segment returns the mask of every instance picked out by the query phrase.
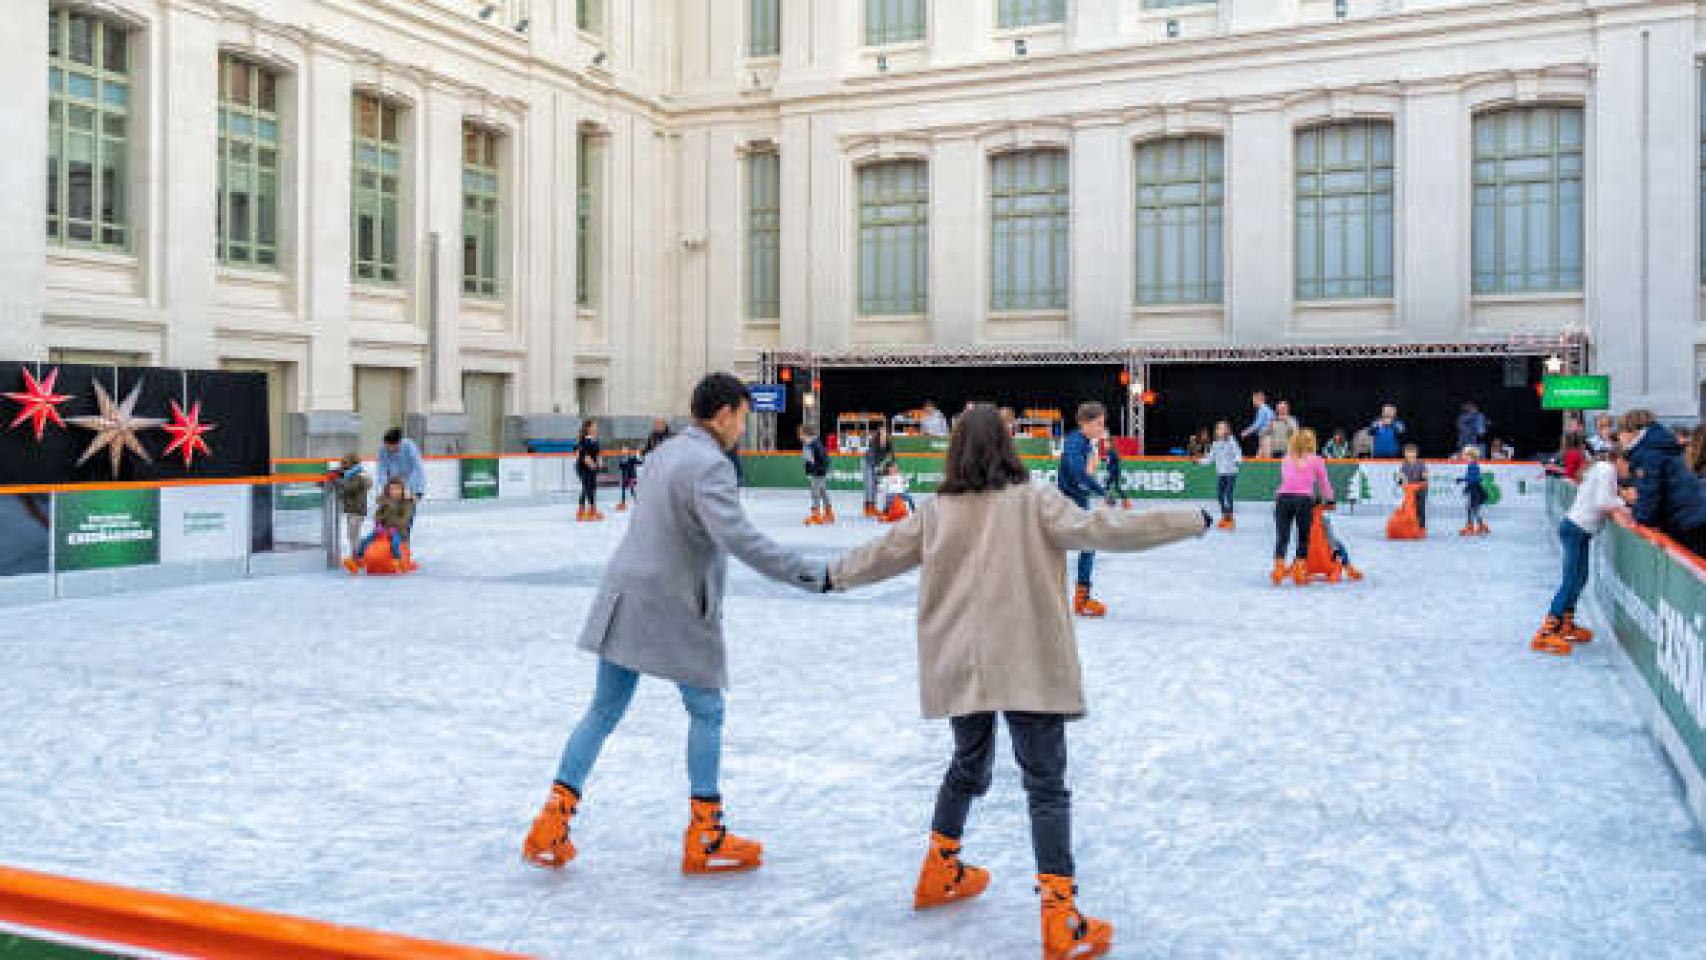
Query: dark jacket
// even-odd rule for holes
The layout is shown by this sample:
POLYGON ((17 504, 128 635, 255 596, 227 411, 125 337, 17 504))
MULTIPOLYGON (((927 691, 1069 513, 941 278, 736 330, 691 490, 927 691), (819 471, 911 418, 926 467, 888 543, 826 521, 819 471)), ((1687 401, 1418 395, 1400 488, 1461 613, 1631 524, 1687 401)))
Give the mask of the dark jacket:
POLYGON ((334 475, 333 485, 338 495, 341 510, 345 515, 363 516, 367 515, 368 497, 372 483, 371 479, 359 464, 334 475))
POLYGON ((1083 508, 1091 497, 1106 497, 1106 489, 1089 473, 1089 465, 1093 456, 1094 444, 1080 431, 1074 431, 1066 437, 1058 469, 1057 484, 1062 493, 1083 508))
POLYGON ((412 498, 394 499, 382 497, 378 502, 375 510, 374 519, 375 524, 391 530, 403 531, 409 529, 416 503, 412 498))
POLYGON ((601 446, 598 440, 590 436, 582 438, 577 442, 575 466, 577 470, 588 471, 596 471, 602 467, 601 458, 601 446))
POLYGON ((640 454, 642 458, 649 455, 660 445, 673 436, 667 425, 664 429, 651 432, 644 444, 640 454))
POLYGON ((1384 424, 1378 419, 1368 427, 1373 441, 1373 457, 1390 459, 1402 456, 1402 437, 1407 431, 1402 421, 1395 419, 1389 424, 1384 424))
POLYGON ((1668 429, 1655 426, 1648 428, 1629 452, 1629 472, 1638 495, 1632 511, 1636 521, 1670 534, 1684 533, 1706 524, 1706 496, 1701 483, 1688 469, 1682 455, 1682 447, 1668 429))
POLYGON ((826 445, 821 438, 815 437, 805 445, 802 452, 805 472, 808 477, 817 478, 827 477, 830 467, 830 460, 826 445))
POLYGON ((1456 421, 1457 443, 1459 451, 1465 447, 1479 444, 1482 437, 1487 433, 1487 419, 1480 411, 1460 413, 1456 421))
POLYGON ((865 455, 866 465, 872 469, 875 475, 879 477, 886 473, 889 464, 895 462, 895 456, 892 443, 880 444, 876 441, 872 440, 866 450, 865 455))

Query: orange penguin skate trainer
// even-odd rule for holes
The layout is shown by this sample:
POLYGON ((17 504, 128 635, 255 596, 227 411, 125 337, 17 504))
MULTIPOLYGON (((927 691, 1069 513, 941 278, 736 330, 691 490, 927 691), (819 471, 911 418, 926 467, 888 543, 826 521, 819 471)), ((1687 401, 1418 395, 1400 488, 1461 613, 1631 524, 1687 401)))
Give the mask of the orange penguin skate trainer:
POLYGON ((691 800, 691 822, 684 835, 682 871, 688 874, 706 874, 743 871, 758 868, 762 863, 762 843, 730 834, 723 824, 723 816, 720 801, 695 799, 691 800))
POLYGON ((1043 945, 1043 960, 1081 960, 1105 955, 1112 946, 1113 928, 1109 923, 1082 915, 1076 908, 1074 901, 1076 889, 1072 878, 1044 874, 1038 876, 1041 899, 1041 926, 1043 945))
POLYGON ((915 893, 914 909, 925 909, 972 898, 982 893, 989 885, 990 873, 984 868, 963 863, 960 859, 961 842, 937 833, 932 833, 930 848, 923 863, 915 893))
POLYGON ((563 783, 554 783, 547 801, 537 816, 524 842, 523 856, 528 863, 550 869, 560 869, 576 856, 576 850, 569 837, 570 823, 578 806, 579 796, 563 783))

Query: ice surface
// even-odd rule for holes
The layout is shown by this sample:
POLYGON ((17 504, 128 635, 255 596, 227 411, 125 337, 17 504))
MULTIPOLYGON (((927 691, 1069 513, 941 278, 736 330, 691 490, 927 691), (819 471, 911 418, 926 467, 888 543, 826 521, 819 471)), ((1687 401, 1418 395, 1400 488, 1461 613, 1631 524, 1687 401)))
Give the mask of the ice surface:
MULTIPOLYGON (((575 525, 569 505, 424 511, 416 542, 425 570, 402 579, 279 578, 9 610, 0 631, 0 862, 548 957, 743 958, 968 958, 1036 956, 1037 923, 1024 799, 1010 758, 968 828, 967 855, 996 874, 985 898, 925 915, 910 911, 911 890, 949 740, 945 723, 919 720, 911 626, 915 580, 824 600, 768 583, 737 566, 726 607, 733 671, 724 780, 732 827, 767 841, 768 866, 753 875, 685 879, 676 872, 685 813, 684 715, 670 686, 647 682, 595 771, 575 834, 582 857, 555 875, 521 865, 518 846, 590 687, 594 662, 572 646, 601 565, 625 524, 575 525)), ((1371 579, 1361 585, 1274 589, 1266 581, 1272 520, 1249 504, 1241 530, 1142 556, 1103 556, 1098 580, 1113 615, 1079 629, 1092 713, 1070 730, 1081 904, 1117 924, 1120 957, 1700 957, 1706 954, 1706 844, 1687 818, 1676 783, 1623 696, 1603 641, 1564 661, 1530 654, 1525 645, 1556 574, 1557 558, 1537 504, 1492 509, 1493 538, 1461 542, 1452 515, 1428 543, 1385 543, 1381 515, 1342 516, 1339 529, 1371 579)), ((827 531, 799 526, 804 493, 749 493, 750 511, 783 541, 826 556, 879 532, 864 520, 827 531)))

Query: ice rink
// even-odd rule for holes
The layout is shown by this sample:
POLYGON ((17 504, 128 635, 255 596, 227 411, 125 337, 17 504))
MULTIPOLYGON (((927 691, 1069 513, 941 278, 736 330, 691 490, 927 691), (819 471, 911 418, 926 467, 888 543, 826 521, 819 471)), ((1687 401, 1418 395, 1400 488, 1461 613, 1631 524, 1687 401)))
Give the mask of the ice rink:
MULTIPOLYGON (((734 567, 726 613, 732 668, 723 784, 732 828, 767 842, 767 866, 752 875, 684 879, 676 870, 686 813, 683 712, 670 685, 646 682, 592 777, 574 834, 582 856, 561 874, 524 867, 519 842, 547 788, 567 731, 589 697, 594 661, 572 646, 601 566, 626 524, 576 525, 568 505, 425 509, 415 541, 423 572, 398 579, 298 576, 6 610, 0 633, 0 862, 423 936, 558 958, 1005 958, 1037 955, 1037 917, 1023 795, 1007 754, 967 833, 967 859, 993 868, 993 888, 982 899, 922 916, 909 908, 935 789, 949 752, 947 724, 919 719, 912 628, 915 579, 828 599, 801 594, 734 567)), ((1389 545, 1378 511, 1339 520, 1366 583, 1276 590, 1265 579, 1273 529, 1267 508, 1245 504, 1241 529, 1140 556, 1103 556, 1098 578, 1111 618, 1079 627, 1092 715, 1070 728, 1081 907, 1116 924, 1118 957, 1698 958, 1706 954, 1706 842, 1687 818, 1676 781, 1626 701, 1604 641, 1564 661, 1531 654, 1526 645, 1558 570, 1538 498, 1490 510, 1491 539, 1461 541, 1458 515, 1436 517, 1433 541, 1389 545)), ((864 520, 825 530, 800 526, 803 493, 750 492, 748 509, 781 540, 825 557, 880 532, 864 520)))

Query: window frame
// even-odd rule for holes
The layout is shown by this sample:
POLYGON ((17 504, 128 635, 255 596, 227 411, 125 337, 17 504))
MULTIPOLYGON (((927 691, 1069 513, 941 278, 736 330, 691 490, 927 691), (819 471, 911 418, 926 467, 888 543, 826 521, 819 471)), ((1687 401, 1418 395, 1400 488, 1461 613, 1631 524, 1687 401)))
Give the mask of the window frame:
POLYGON ((281 79, 280 72, 234 53, 222 52, 219 57, 219 90, 216 189, 216 257, 222 266, 276 272, 281 270, 282 234, 281 208, 283 187, 283 125, 278 103, 281 79), (239 146, 246 147, 251 158, 249 227, 244 238, 233 238, 235 203, 232 191, 234 156, 239 146), (249 93, 248 103, 233 100, 228 70, 243 70, 249 93), (271 215, 272 237, 270 244, 261 240, 262 217, 271 215), (271 83, 273 103, 268 110, 261 95, 263 78, 271 83), (249 130, 246 136, 235 131, 237 119, 247 123, 249 130), (269 142, 261 134, 267 124, 271 124, 272 136, 269 142), (261 188, 269 174, 272 184, 270 193, 261 188), (272 157, 270 165, 262 162, 263 153, 270 150, 272 157), (271 255, 270 261, 262 260, 263 251, 271 255), (241 256, 234 252, 235 247, 244 251, 241 256))
POLYGON ((1068 0, 996 0, 995 24, 998 30, 1018 30, 1065 25, 1068 17, 1068 0))
POLYGON ((352 127, 350 233, 350 271, 353 283, 394 288, 404 282, 404 204, 406 165, 404 154, 404 131, 408 110, 404 104, 375 92, 356 90, 352 96, 352 127), (373 215, 373 255, 369 258, 361 257, 361 217, 365 212, 373 215), (368 137, 362 133, 362 105, 365 101, 373 104, 377 134, 368 137), (385 256, 385 239, 387 226, 391 231, 393 246, 389 263, 385 256), (362 180, 365 173, 375 178, 373 187, 363 187, 362 180), (363 162, 364 149, 372 151, 373 162, 363 162), (387 177, 394 182, 389 191, 385 187, 387 177), (394 135, 386 138, 387 121, 394 135))
POLYGON ((1139 308, 1224 304, 1225 286, 1225 137, 1217 134, 1188 134, 1150 138, 1136 143, 1133 149, 1133 303, 1139 308), (1184 251, 1175 251, 1173 257, 1180 269, 1170 279, 1165 268, 1168 258, 1165 241, 1168 228, 1181 232, 1190 227, 1196 231, 1200 280, 1188 281, 1184 251), (1164 153, 1157 162, 1162 168, 1162 175, 1147 181, 1144 174, 1146 154, 1157 154, 1170 148, 1195 149, 1198 155, 1195 177, 1167 176, 1164 153), (1200 212, 1195 225, 1167 224, 1165 211, 1195 210, 1200 212), (1145 285, 1144 256, 1152 247, 1156 249, 1158 283, 1145 285), (1169 188, 1191 185, 1198 190, 1197 198, 1182 202, 1168 198, 1169 188), (1146 227, 1159 236, 1152 245, 1145 242, 1146 227), (1145 202, 1146 190, 1159 194, 1154 202, 1145 202), (1146 212, 1159 219, 1153 225, 1146 223, 1146 212), (1151 287, 1157 292, 1145 295, 1151 287))
POLYGON ((871 48, 923 43, 927 39, 929 30, 930 6, 927 0, 865 0, 864 45, 871 48), (907 15, 906 10, 916 11, 916 24, 907 15), (916 33, 904 32, 916 26, 916 33), (882 15, 874 15, 879 9, 882 15))
POLYGON ((461 295, 487 300, 500 300, 505 294, 503 263, 503 135, 501 131, 475 123, 464 122, 462 157, 462 266, 461 295), (474 272, 468 270, 468 256, 471 243, 474 255, 474 272))
POLYGON ((779 321, 781 316, 780 278, 781 232, 780 152, 772 148, 750 150, 746 158, 747 267, 746 274, 746 319, 759 322, 779 321))
MULTIPOLYGON (((861 164, 855 169, 856 303, 860 317, 906 317, 926 315, 929 308, 929 295, 931 171, 929 161, 916 157, 903 157, 861 164), (910 245, 912 289, 906 293, 896 290, 891 297, 878 296, 884 263, 878 257, 899 247, 899 231, 905 231, 905 242, 910 245), (909 184, 903 183, 902 170, 911 175, 909 184), (905 211, 893 216, 882 211, 905 211), (873 282, 867 287, 867 275, 873 282)), ((896 271, 891 281, 899 280, 898 261, 888 254, 888 266, 896 271)))
MULTIPOLYGON (((1583 104, 1557 101, 1553 103, 1503 105, 1477 111, 1471 119, 1470 148, 1471 221, 1470 266, 1472 296, 1512 296, 1583 293, 1585 286, 1586 262, 1587 115, 1583 104), (1548 283, 1537 285, 1511 281, 1512 275, 1505 265, 1509 239, 1504 225, 1511 208, 1504 195, 1512 185, 1532 185, 1545 184, 1549 189, 1549 228, 1548 283), (1505 151, 1505 124, 1516 115, 1531 115, 1542 110, 1551 116, 1549 150, 1511 153, 1505 151), (1576 245, 1573 271, 1565 262, 1565 187, 1575 185, 1574 209, 1576 245), (1511 175, 1506 166, 1512 162, 1545 159, 1550 173, 1544 177, 1511 175), (1492 136, 1499 146, 1495 155, 1482 154, 1480 130, 1483 123, 1496 120, 1500 127, 1492 136), (1492 285, 1483 284, 1484 273, 1479 268, 1483 242, 1491 242, 1492 285), (1564 114, 1574 113, 1577 141, 1571 149, 1564 146, 1564 114), (1484 208, 1493 211, 1493 237, 1484 238, 1479 225, 1484 208), (1491 205, 1482 202, 1484 188, 1495 192, 1491 205), (1566 176, 1564 168, 1570 158, 1574 158, 1575 174, 1566 176), (1483 164, 1492 164, 1496 172, 1490 177, 1483 177, 1483 164)), ((1524 264, 1522 277, 1532 277, 1531 264, 1524 264)), ((1525 216, 1524 231, 1530 225, 1525 216)))
POLYGON ((137 84, 132 72, 134 28, 81 8, 62 6, 49 9, 47 202, 44 228, 49 246, 127 254, 133 251, 136 226, 131 215, 134 175, 132 131, 137 115, 133 105, 137 84), (72 145, 76 136, 89 138, 89 217, 72 218, 72 145), (73 59, 71 52, 72 26, 77 19, 89 24, 89 64, 73 59), (89 126, 76 131, 71 122, 75 111, 87 111, 89 126), (116 33, 123 65, 115 69, 109 54, 116 33), (73 238, 73 228, 87 225, 88 238, 73 238), (88 84, 89 95, 71 91, 78 81, 88 84))
POLYGON ((1070 306, 1072 275, 1071 242, 1071 154, 1064 146, 1045 146, 990 154, 987 163, 988 171, 989 241, 988 246, 989 310, 995 313, 1065 312, 1070 306), (1032 272, 1029 286, 1020 284, 1019 253, 1028 248, 1034 259, 1039 251, 1046 251, 1046 268, 1039 274, 1032 272), (1002 170, 1010 166, 1017 173, 1023 164, 1027 174, 1043 174, 1045 157, 1048 179, 1034 178, 1024 184, 1015 180, 1004 189, 1002 170), (1000 268, 1002 244, 1006 244, 1005 271, 1000 268), (1044 276, 1048 285, 1037 285, 1044 276))
POLYGON ((1292 202, 1293 296, 1298 303, 1393 299, 1396 287, 1397 185, 1396 124, 1387 117, 1362 117, 1343 120, 1331 120, 1298 127, 1293 132, 1292 202), (1363 210, 1344 219, 1360 219, 1364 222, 1363 276, 1329 275, 1327 259, 1329 203, 1352 198, 1363 199, 1363 210), (1326 134, 1360 128, 1364 132, 1363 159, 1357 163, 1330 163, 1327 158, 1326 134), (1306 201, 1314 201, 1313 274, 1304 274, 1304 230, 1306 201), (1362 185, 1347 189, 1330 186, 1334 178, 1348 174, 1361 174, 1362 185), (1306 169, 1302 160, 1307 138, 1315 138, 1315 164, 1306 169), (1383 218, 1386 232, 1385 263, 1380 263, 1380 226, 1383 218), (1379 131, 1385 131, 1386 161, 1378 160, 1379 131), (1306 192, 1304 178, 1313 177, 1317 187, 1306 192), (1345 284, 1361 283, 1361 292, 1345 290, 1345 284))
POLYGON ((781 56, 782 0, 748 0, 745 4, 746 16, 746 56, 750 59, 767 59, 781 56))

